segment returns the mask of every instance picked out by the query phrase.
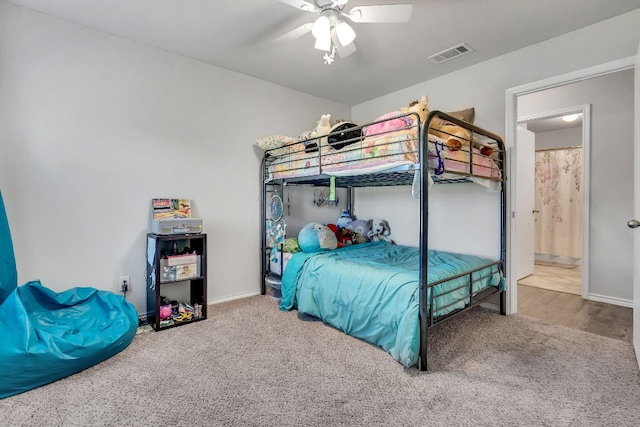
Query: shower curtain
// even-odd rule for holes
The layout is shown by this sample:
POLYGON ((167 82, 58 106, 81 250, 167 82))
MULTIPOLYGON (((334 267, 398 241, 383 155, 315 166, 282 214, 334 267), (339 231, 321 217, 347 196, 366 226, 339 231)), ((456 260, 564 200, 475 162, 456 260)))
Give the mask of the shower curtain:
POLYGON ((535 190, 536 194, 535 209, 538 211, 535 216, 535 252, 541 254, 582 258, 582 147, 572 147, 568 148, 536 151, 535 162, 535 190))

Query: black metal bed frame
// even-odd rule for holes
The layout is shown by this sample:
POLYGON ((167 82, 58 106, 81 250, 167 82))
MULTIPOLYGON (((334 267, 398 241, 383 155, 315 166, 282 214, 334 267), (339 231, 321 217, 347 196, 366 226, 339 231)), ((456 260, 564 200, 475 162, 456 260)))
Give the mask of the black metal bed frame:
MULTIPOLYGON (((429 329, 443 321, 473 308, 499 295, 500 315, 506 315, 506 292, 498 286, 491 286, 475 292, 473 284, 482 277, 473 278, 473 274, 488 267, 497 269, 506 277, 505 265, 506 253, 506 201, 505 197, 506 167, 506 156, 504 142, 498 135, 458 119, 440 111, 431 111, 423 124, 415 112, 404 115, 413 117, 418 145, 418 167, 363 175, 339 176, 332 177, 334 187, 347 189, 347 209, 352 212, 353 189, 361 187, 413 185, 414 175, 418 172, 420 183, 420 247, 419 294, 420 355, 418 364, 421 371, 427 370, 427 344, 429 329), (492 156, 500 172, 500 179, 492 179, 501 182, 500 195, 500 259, 476 269, 432 283, 428 283, 427 274, 429 183, 429 175, 435 168, 428 166, 428 157, 429 131, 432 122, 437 118, 457 125, 468 131, 470 135, 468 142, 470 147, 476 144, 492 147, 496 153, 492 156), (434 311, 434 300, 446 294, 468 286, 468 295, 434 311), (439 284, 468 275, 468 283, 438 295, 432 290, 439 284), (433 314, 463 300, 466 306, 451 311, 440 316, 433 314)), ((320 143, 318 148, 317 153, 309 153, 309 159, 317 158, 319 174, 286 178, 269 179, 268 166, 273 160, 269 155, 270 150, 266 151, 261 164, 261 231, 262 237, 261 276, 261 294, 267 293, 265 280, 269 273, 266 222, 267 224, 266 207, 268 194, 277 194, 283 196, 284 187, 288 185, 320 187, 328 187, 332 180, 330 175, 322 173, 324 154, 320 143)), ((484 175, 474 174, 474 156, 478 156, 473 149, 468 149, 469 172, 446 170, 449 175, 446 179, 440 179, 435 183, 450 183, 469 182, 471 177, 488 178, 484 175)), ((382 120, 353 128, 357 132, 369 126, 385 122, 382 120)), ((305 145, 298 143, 292 145, 288 151, 294 151, 293 146, 300 147, 305 145)))

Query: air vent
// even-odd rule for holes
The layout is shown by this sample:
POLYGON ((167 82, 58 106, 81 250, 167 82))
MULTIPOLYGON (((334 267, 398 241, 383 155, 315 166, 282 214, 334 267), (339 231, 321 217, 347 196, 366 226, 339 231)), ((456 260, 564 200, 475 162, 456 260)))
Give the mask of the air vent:
POLYGON ((475 50, 463 42, 461 44, 445 50, 436 54, 427 57, 432 60, 438 64, 445 62, 463 55, 474 51, 475 50))

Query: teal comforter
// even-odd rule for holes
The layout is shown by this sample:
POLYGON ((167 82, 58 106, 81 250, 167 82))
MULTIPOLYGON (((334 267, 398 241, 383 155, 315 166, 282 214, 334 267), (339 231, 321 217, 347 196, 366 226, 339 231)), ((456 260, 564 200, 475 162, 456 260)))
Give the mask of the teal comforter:
MULTIPOLYGON (((333 251, 294 254, 289 261, 282 278, 282 290, 281 311, 297 308, 299 312, 314 316, 346 333, 377 345, 389 352, 394 359, 408 367, 417 364, 420 345, 419 318, 419 273, 420 257, 418 248, 390 244, 386 242, 376 242, 349 246, 333 251)), ((480 257, 428 250, 428 282, 430 283, 488 265, 491 261, 480 257)), ((470 293, 467 287, 439 296, 446 289, 452 289, 469 282, 467 275, 435 286, 434 317, 441 316, 456 309, 464 307, 470 293)), ((504 286, 504 279, 494 265, 474 273, 474 279, 479 279, 474 286, 474 291, 497 285, 504 286)))

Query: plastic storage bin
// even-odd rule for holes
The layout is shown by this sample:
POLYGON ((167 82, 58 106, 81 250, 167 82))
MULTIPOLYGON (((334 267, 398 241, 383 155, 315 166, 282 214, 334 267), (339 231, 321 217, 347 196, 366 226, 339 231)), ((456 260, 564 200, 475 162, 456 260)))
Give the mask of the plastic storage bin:
POLYGON ((266 289, 266 294, 277 299, 281 299, 281 279, 279 278, 267 276, 265 279, 266 289))

